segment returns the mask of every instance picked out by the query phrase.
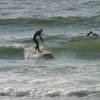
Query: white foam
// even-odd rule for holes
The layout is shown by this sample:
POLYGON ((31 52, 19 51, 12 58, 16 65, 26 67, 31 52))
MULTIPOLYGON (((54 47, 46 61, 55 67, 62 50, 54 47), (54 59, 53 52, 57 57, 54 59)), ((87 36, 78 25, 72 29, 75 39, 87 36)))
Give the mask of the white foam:
POLYGON ((25 58, 30 58, 28 59, 33 58, 41 58, 39 57, 49 58, 53 57, 52 53, 46 50, 42 47, 40 48, 42 52, 38 53, 40 52, 35 52, 34 47, 35 46, 29 46, 31 47, 26 47, 24 50, 24 54, 25 58))
POLYGON ((25 47, 21 45, 23 44, 0 44, 0 47, 3 48, 22 48, 25 47))
POLYGON ((57 77, 51 76, 38 76, 38 77, 34 75, 31 75, 27 76, 20 74, 22 75, 18 74, 12 74, 10 73, 6 74, 2 73, 1 76, 2 74, 2 79, 6 79, 5 80, 1 80, 0 82, 1 83, 0 88, 0 96, 16 96, 18 97, 23 96, 21 97, 26 96, 44 96, 42 97, 46 96, 50 97, 61 96, 67 96, 65 95, 72 96, 84 96, 93 94, 97 92, 100 92, 100 84, 96 85, 92 85, 82 86, 77 85, 77 83, 75 86, 75 83, 69 82, 63 77, 55 76, 57 77), (4 82, 2 83, 1 81, 2 81, 4 82))
POLYGON ((30 84, 20 84, 8 85, 0 86, 0 95, 3 96, 18 96, 16 97, 24 96, 37 96, 35 97, 40 96, 38 97, 43 96, 43 97, 46 96, 50 97, 61 96, 67 96, 65 95, 72 96, 83 96, 90 95, 95 93, 100 92, 100 85, 96 86, 95 84, 95 86, 81 87, 80 86, 78 87, 75 86, 70 84, 64 83, 65 84, 61 84, 49 86, 43 86, 39 85, 37 86, 30 84))

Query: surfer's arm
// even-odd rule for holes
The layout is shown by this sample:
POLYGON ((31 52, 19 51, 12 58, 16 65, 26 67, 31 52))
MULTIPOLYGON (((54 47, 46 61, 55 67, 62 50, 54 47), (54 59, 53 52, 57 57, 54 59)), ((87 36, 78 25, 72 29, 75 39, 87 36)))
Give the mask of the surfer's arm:
POLYGON ((39 36, 40 38, 43 43, 45 42, 43 40, 40 34, 39 36))

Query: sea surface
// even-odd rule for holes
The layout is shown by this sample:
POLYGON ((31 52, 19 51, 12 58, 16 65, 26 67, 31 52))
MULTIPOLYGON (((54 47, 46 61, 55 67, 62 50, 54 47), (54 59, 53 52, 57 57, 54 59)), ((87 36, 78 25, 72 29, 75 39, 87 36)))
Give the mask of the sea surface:
POLYGON ((0 0, 0 100, 100 100, 100 37, 91 37, 93 36, 87 37, 86 34, 90 31, 92 31, 100 36, 100 0, 0 0), (32 40, 34 33, 43 27, 43 33, 44 45, 40 41, 40 46, 52 52, 53 58, 44 58, 44 57, 28 59, 29 58, 25 58, 25 49, 31 47, 35 45, 32 40))

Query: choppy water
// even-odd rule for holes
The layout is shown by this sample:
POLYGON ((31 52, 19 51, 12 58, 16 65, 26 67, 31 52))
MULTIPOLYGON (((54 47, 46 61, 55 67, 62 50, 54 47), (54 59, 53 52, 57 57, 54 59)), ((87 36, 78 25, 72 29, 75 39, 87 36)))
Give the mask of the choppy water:
POLYGON ((48 100, 87 100, 85 99, 92 100, 99 100, 100 96, 100 77, 99 79, 100 73, 100 37, 86 37, 86 34, 91 30, 99 35, 100 35, 100 0, 83 0, 85 1, 77 0, 21 0, 0 0, 0 100, 11 100, 9 99, 18 100, 48 100), (35 59, 25 59, 24 55, 24 50, 30 46, 33 46, 32 37, 35 31, 41 28, 45 29, 44 30, 44 34, 45 47, 43 48, 50 50, 55 58, 47 59, 43 58, 35 59))

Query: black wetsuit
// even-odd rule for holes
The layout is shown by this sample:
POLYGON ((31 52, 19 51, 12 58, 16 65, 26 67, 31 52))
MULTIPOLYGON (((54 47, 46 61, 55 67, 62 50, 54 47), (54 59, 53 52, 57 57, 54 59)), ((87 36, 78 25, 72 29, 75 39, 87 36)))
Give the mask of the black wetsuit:
POLYGON ((94 33, 93 36, 98 37, 99 35, 94 33))
POLYGON ((33 42, 35 42, 36 46, 35 47, 35 51, 38 50, 38 52, 41 52, 39 47, 39 43, 37 39, 37 37, 38 35, 43 43, 43 40, 41 36, 42 32, 42 30, 38 30, 40 31, 36 31, 33 37, 33 42))
POLYGON ((94 33, 90 31, 87 35, 88 36, 89 36, 94 33))
POLYGON ((98 37, 98 34, 94 33, 91 31, 87 34, 87 36, 91 36, 94 37, 92 36, 98 37))

